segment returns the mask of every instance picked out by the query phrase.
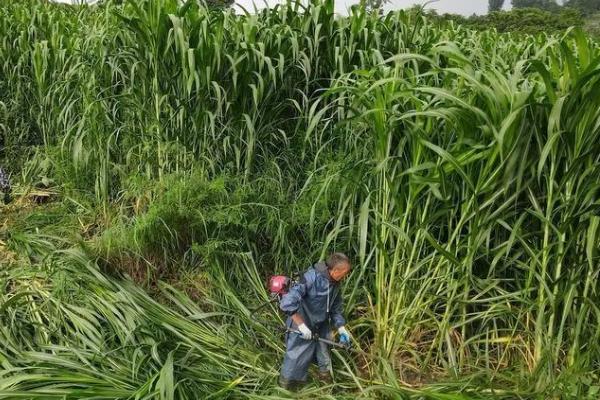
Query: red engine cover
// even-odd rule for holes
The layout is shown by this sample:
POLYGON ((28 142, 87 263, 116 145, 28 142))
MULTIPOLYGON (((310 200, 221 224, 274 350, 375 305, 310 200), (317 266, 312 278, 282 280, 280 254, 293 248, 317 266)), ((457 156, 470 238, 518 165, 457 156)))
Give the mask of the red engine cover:
POLYGON ((278 276, 272 276, 269 281, 269 292, 274 295, 283 295, 287 293, 290 281, 290 278, 280 275, 278 276))

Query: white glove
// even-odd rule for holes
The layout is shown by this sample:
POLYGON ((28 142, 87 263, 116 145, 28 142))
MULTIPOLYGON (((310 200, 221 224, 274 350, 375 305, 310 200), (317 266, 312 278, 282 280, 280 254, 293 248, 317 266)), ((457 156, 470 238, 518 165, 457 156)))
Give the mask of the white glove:
POLYGON ((351 344, 350 343, 350 335, 349 333, 344 326, 342 326, 338 328, 338 333, 340 337, 340 343, 347 345, 351 344))
POLYGON ((301 337, 306 340, 311 340, 312 338, 312 333, 310 329, 303 323, 302 324, 298 326, 298 329, 301 333, 301 337))

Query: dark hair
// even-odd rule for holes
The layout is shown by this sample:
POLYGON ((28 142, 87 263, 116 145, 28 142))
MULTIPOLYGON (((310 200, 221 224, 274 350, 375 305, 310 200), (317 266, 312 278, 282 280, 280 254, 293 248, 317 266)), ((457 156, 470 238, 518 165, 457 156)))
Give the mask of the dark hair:
POLYGON ((337 265, 345 263, 349 266, 351 265, 350 260, 345 254, 341 253, 332 253, 328 258, 327 257, 326 264, 329 270, 337 265))

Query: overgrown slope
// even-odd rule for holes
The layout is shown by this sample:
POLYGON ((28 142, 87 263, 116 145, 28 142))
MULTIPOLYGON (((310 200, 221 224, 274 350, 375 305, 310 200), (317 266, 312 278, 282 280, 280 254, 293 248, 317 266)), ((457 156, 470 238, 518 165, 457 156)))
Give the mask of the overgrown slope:
MULTIPOLYGON (((17 205, 2 209, 2 256, 0 312, 0 396, 34 398, 170 398, 279 396, 273 385, 283 349, 275 310, 250 313, 266 296, 262 284, 270 273, 299 271, 332 249, 349 253, 356 267, 344 288, 350 327, 358 346, 373 355, 369 359, 340 354, 336 361, 339 396, 454 398, 498 396, 595 398, 598 392, 600 320, 599 300, 600 50, 578 30, 564 37, 507 35, 439 25, 413 13, 395 12, 382 17, 355 7, 347 19, 333 16, 333 2, 284 5, 252 15, 236 15, 230 10, 206 10, 192 1, 158 0, 85 7, 58 6, 43 1, 21 0, 0 5, 0 155, 13 173, 17 205), (44 205, 25 211, 20 208, 30 200, 44 205)), ((328 396, 328 387, 307 389, 305 396, 328 396)))

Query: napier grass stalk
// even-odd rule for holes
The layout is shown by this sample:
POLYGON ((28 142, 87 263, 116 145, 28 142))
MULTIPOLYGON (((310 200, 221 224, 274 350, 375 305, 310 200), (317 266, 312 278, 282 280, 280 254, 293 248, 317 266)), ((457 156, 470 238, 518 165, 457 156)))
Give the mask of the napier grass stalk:
MULTIPOLYGON (((266 297, 261 284, 268 274, 297 272, 334 249, 349 252, 355 268, 344 288, 350 329, 361 348, 374 356, 370 359, 336 354, 338 396, 353 398, 502 398, 567 396, 596 398, 600 350, 599 270, 600 49, 577 29, 554 37, 475 32, 406 10, 380 15, 355 6, 346 18, 333 15, 334 1, 291 2, 251 14, 208 8, 196 1, 106 1, 94 6, 68 6, 33 0, 3 2, 0 16, 0 160, 23 177, 18 190, 52 185, 53 205, 23 217, 1 217, 0 250, 11 253, 10 264, 0 255, 0 398, 278 398, 287 394, 273 388, 283 350, 282 338, 248 311, 266 297), (122 277, 127 274, 147 291, 122 277)), ((327 390, 310 386, 306 396, 333 397, 327 390)), ((282 323, 274 308, 257 317, 282 323)), ((14 207, 29 206, 23 195, 14 207)))

